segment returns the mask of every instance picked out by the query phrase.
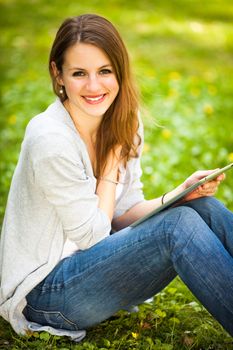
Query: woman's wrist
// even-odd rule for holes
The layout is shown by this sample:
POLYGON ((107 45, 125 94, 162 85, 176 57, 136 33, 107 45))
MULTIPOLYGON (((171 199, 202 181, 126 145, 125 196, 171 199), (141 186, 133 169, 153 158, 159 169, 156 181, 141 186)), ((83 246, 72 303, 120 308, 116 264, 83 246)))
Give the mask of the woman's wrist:
POLYGON ((163 205, 165 202, 165 197, 167 193, 168 192, 164 193, 161 197, 161 204, 163 205))
MULTIPOLYGON (((178 195, 186 189, 185 184, 183 183, 177 187, 173 190, 168 192, 166 192, 160 197, 161 199, 161 205, 165 204, 167 202, 172 198, 178 195)), ((184 201, 182 198, 179 202, 180 203, 184 201)))
POLYGON ((99 182, 102 181, 107 182, 112 184, 117 185, 119 182, 106 177, 101 177, 99 178, 99 182))
POLYGON ((105 169, 103 173, 99 178, 99 181, 103 181, 115 183, 117 184, 119 179, 119 166, 117 163, 117 166, 116 166, 110 170, 105 169))

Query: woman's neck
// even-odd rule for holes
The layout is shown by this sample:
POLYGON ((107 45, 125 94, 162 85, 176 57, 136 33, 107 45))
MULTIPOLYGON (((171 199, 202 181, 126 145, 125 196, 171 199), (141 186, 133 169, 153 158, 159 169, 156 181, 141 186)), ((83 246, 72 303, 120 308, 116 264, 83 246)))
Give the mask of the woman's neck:
POLYGON ((64 101, 64 106, 70 115, 78 132, 85 142, 92 143, 93 145, 95 144, 97 132, 102 119, 102 117, 97 117, 85 115, 81 113, 77 114, 77 113, 68 102, 69 101, 64 101))

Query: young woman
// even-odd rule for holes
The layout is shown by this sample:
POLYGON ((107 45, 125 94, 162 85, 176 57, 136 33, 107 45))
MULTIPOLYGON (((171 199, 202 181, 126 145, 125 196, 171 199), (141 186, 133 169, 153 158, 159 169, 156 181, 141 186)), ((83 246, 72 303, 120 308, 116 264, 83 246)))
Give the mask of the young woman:
POLYGON ((138 116, 139 109, 137 95, 132 82, 127 51, 117 31, 109 21, 97 15, 83 15, 65 20, 58 31, 50 53, 49 67, 55 93, 59 97, 45 111, 31 120, 27 128, 19 159, 12 181, 1 235, 0 262, 1 287, 0 292, 0 314, 9 321, 16 332, 24 334, 29 329, 46 329, 56 334, 75 334, 80 339, 85 333, 80 332, 108 318, 119 310, 138 304, 158 293, 178 274, 194 294, 231 335, 233 335, 233 214, 212 197, 224 175, 198 188, 186 197, 180 205, 163 211, 135 227, 129 225, 171 197, 213 171, 198 171, 172 192, 152 200, 145 200, 142 192, 140 158, 143 142, 142 126, 138 116))

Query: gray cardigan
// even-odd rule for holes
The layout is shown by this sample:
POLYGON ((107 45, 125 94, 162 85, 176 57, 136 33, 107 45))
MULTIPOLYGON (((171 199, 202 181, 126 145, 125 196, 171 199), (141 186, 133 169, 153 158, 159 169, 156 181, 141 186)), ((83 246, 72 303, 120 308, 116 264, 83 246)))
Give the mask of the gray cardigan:
MULTIPOLYGON (((25 296, 41 281, 46 277, 60 260, 66 238, 76 243, 78 249, 86 249, 108 236, 111 229, 111 223, 108 217, 98 206, 98 197, 95 193, 96 182, 87 150, 63 104, 58 99, 46 109, 47 110, 33 118, 28 124, 22 146, 18 162, 13 177, 9 194, 2 230, 0 246, 0 315, 10 322, 16 332, 24 334, 28 327, 28 322, 23 315, 22 311, 26 303, 25 296)), ((126 169, 122 167, 120 178, 124 178, 124 185, 122 193, 116 202, 114 217, 121 215, 135 204, 144 200, 140 178, 141 174, 140 159, 136 157, 128 162, 126 169)))

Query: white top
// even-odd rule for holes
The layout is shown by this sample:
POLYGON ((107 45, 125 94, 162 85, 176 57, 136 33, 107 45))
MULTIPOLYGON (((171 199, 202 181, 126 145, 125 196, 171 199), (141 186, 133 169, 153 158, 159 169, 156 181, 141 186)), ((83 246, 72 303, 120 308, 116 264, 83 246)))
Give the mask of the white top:
MULTIPOLYGON (((18 162, 13 176, 3 223, 0 246, 0 315, 10 322, 14 330, 18 333, 25 334, 29 324, 21 312, 26 304, 25 296, 41 281, 48 275, 60 260, 62 255, 64 244, 67 238, 75 244, 78 249, 87 249, 108 236, 111 229, 111 223, 108 217, 98 206, 98 197, 95 193, 96 187, 96 182, 87 150, 63 104, 58 99, 46 109, 46 111, 33 118, 28 124, 22 146, 18 162)), ((126 169, 121 168, 120 180, 124 177, 124 189, 116 202, 114 217, 121 215, 135 204, 144 200, 140 179, 141 171, 139 158, 135 158, 128 161, 126 169)))
MULTIPOLYGON (((61 258, 62 259, 66 258, 66 257, 70 256, 77 251, 77 246, 75 242, 67 238, 64 244, 62 253, 61 258)), ((124 187, 122 183, 118 183, 116 187, 116 200, 120 197, 122 192, 124 188, 124 187)))

